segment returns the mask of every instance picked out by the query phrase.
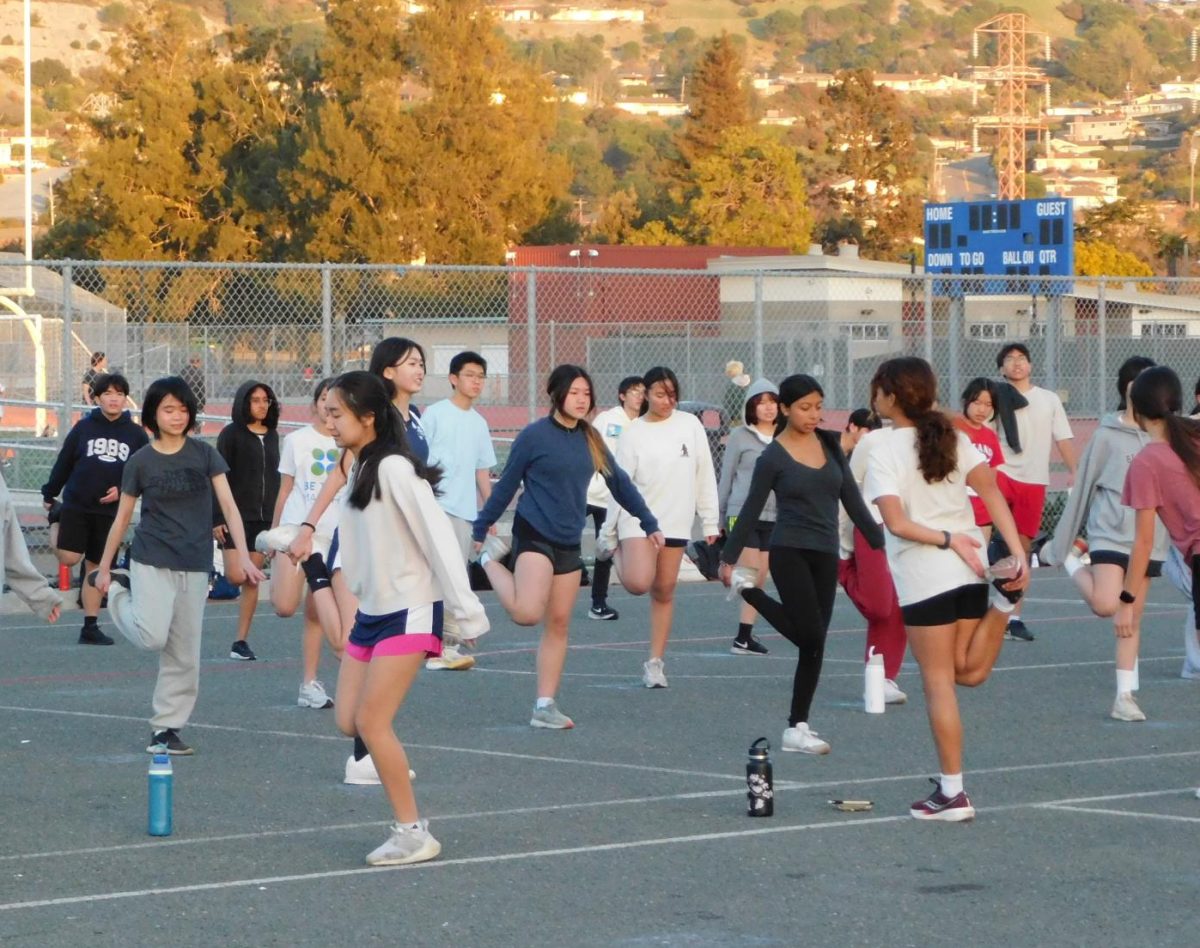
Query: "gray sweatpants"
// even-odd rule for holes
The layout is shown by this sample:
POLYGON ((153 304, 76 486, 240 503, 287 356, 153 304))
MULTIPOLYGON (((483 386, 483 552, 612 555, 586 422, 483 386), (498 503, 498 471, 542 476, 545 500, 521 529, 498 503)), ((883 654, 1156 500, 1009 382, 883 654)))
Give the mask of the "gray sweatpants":
POLYGON ((109 589, 109 613, 118 630, 137 648, 159 652, 159 670, 152 701, 153 715, 149 721, 153 729, 182 728, 187 722, 197 700, 203 611, 208 591, 208 575, 204 572, 187 572, 150 566, 133 561, 131 565, 131 592, 114 582, 109 589))

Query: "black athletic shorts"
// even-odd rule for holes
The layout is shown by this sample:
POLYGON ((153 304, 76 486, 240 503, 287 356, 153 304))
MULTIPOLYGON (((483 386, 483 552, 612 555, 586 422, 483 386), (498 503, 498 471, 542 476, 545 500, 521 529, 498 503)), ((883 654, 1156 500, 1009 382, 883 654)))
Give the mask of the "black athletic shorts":
POLYGON ((989 585, 984 583, 971 583, 901 608, 903 621, 906 626, 922 627, 948 625, 963 619, 979 619, 986 613, 988 606, 989 585))
POLYGON ((558 545, 547 539, 534 528, 521 515, 514 515, 513 534, 512 561, 515 567, 518 557, 523 553, 533 552, 543 555, 551 561, 554 575, 563 575, 581 570, 583 566, 580 543, 570 546, 558 545))
POLYGON ((97 563, 101 560, 110 530, 115 520, 115 503, 112 516, 94 513, 67 506, 63 507, 60 512, 57 545, 60 550, 83 554, 86 562, 97 563))
MULTIPOLYGON (((248 520, 242 520, 248 552, 255 552, 255 541, 260 533, 268 531, 271 527, 270 521, 248 520)), ((234 550, 235 546, 231 532, 227 529, 222 546, 222 550, 234 550)))
POLYGON ((664 538, 664 546, 667 548, 686 548, 690 541, 688 539, 678 538, 664 538))
MULTIPOLYGON (((1117 565, 1127 572, 1130 556, 1116 551, 1096 550, 1088 553, 1092 565, 1117 565)), ((1162 573, 1163 561, 1149 560, 1146 575, 1151 578, 1161 577, 1162 573)))

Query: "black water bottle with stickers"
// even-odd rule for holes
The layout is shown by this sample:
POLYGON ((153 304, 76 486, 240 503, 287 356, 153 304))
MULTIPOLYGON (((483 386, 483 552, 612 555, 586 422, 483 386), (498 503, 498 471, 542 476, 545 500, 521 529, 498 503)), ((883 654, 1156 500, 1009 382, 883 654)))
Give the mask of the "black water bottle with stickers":
POLYGON ((768 817, 773 815, 773 769, 769 754, 770 746, 767 738, 761 737, 750 746, 746 770, 748 809, 747 814, 751 817, 768 817))

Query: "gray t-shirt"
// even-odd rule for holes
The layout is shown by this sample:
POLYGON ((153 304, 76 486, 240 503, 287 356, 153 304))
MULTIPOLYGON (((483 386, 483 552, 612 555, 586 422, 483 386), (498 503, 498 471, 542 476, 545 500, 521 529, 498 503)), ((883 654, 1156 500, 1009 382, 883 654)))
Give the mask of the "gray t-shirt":
POLYGON ((121 493, 142 498, 141 520, 135 532, 130 557, 142 564, 167 569, 207 573, 211 571, 213 544, 211 515, 212 497, 211 477, 229 472, 228 465, 214 448, 206 443, 189 437, 179 451, 173 454, 162 454, 148 444, 133 454, 124 468, 121 493))

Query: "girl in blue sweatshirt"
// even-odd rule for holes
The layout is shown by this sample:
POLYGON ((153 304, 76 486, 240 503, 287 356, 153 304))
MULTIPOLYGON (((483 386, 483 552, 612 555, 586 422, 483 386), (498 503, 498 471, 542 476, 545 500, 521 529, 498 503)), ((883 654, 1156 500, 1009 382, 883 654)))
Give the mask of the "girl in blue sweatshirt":
POLYGON ((657 522, 628 476, 618 467, 599 434, 586 420, 594 409, 593 384, 586 370, 577 365, 560 365, 551 372, 546 389, 552 404, 552 414, 527 426, 515 439, 505 471, 475 522, 472 534, 481 563, 502 605, 518 625, 533 626, 545 620, 537 658, 538 692, 530 726, 555 729, 571 729, 574 722, 557 708, 555 701, 566 657, 570 616, 580 586, 581 538, 585 523, 587 490, 594 473, 602 475, 616 503, 633 515, 657 549, 663 547, 664 539, 657 522), (522 484, 524 488, 513 521, 513 567, 511 571, 500 561, 509 551, 509 544, 495 535, 487 536, 522 484))

